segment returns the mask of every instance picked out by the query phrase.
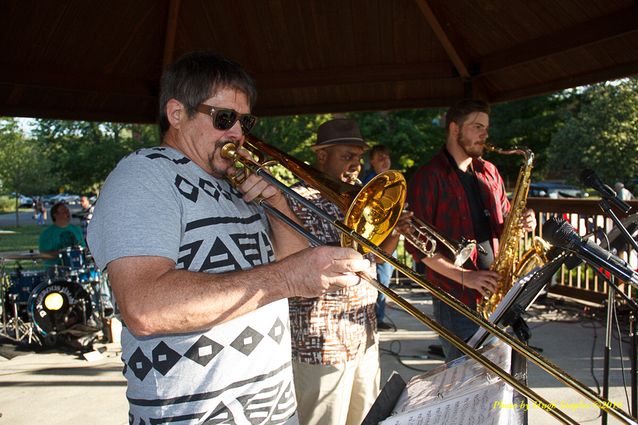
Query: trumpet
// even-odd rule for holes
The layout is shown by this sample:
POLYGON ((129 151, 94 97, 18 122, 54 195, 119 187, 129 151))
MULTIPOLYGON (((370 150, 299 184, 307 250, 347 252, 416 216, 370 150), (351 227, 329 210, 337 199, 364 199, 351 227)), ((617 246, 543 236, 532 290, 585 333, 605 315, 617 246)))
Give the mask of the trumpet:
MULTIPOLYGON (((330 223, 342 233, 342 244, 352 242, 391 264, 411 280, 429 291, 432 295, 507 344, 513 349, 557 379, 591 401, 598 407, 625 423, 638 424, 637 420, 613 403, 600 397, 590 389, 532 350, 526 345, 482 317, 455 298, 424 279, 410 268, 382 250, 374 242, 358 232, 356 228, 361 228, 375 240, 383 240, 392 230, 397 221, 405 199, 405 180, 398 172, 382 173, 369 182, 345 207, 348 211, 343 222, 336 219, 270 175, 261 163, 239 155, 234 144, 230 143, 222 148, 222 156, 241 163, 247 168, 301 203, 320 217, 330 223), (378 197, 365 189, 371 184, 382 192, 378 197), (383 217, 383 222, 367 223, 367 219, 380 221, 383 217), (384 213, 379 215, 368 214, 375 211, 384 213), (379 229, 371 230, 375 225, 379 229)), ((366 273, 356 273, 363 279, 396 303, 422 323, 432 329, 469 357, 473 359, 527 397, 540 405, 551 405, 548 401, 487 358, 437 322, 430 318, 389 288, 385 287, 366 273)), ((320 191, 325 198, 340 201, 335 203, 339 206, 343 205, 344 199, 351 199, 329 189, 335 181, 326 179, 321 173, 251 135, 247 135, 246 140, 249 146, 269 155, 311 186, 320 191)), ((315 245, 321 244, 317 238, 281 212, 271 207, 262 200, 256 200, 265 208, 306 237, 315 245)), ((548 413, 564 423, 575 424, 578 423, 559 409, 549 409, 548 413)))

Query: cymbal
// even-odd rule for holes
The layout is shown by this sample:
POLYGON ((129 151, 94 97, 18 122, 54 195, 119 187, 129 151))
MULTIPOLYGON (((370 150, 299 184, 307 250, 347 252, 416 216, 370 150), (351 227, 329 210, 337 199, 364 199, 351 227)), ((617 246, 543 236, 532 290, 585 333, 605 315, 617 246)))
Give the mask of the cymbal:
POLYGON ((26 260, 49 259, 57 259, 57 253, 40 253, 28 252, 26 253, 14 253, 6 255, 0 254, 0 258, 6 260, 26 260))

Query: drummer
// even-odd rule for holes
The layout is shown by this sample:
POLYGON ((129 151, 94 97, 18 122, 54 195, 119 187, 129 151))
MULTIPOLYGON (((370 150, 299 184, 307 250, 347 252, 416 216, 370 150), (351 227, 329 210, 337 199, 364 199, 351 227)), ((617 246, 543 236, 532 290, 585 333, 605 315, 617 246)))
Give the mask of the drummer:
POLYGON ((44 261, 45 266, 50 267, 60 264, 58 257, 59 251, 66 248, 80 246, 83 248, 86 246, 80 227, 70 223, 71 219, 70 211, 66 204, 62 202, 58 202, 53 205, 50 211, 50 214, 53 224, 48 227, 40 234, 39 241, 39 252, 45 256, 49 255, 51 258, 44 261))

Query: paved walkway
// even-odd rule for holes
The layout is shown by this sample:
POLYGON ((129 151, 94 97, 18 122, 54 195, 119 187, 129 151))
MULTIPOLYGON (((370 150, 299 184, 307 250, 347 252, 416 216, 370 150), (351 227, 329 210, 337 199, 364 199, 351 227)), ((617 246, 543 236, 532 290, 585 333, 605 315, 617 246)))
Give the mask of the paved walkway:
MULTIPOLYGON (((121 364, 118 344, 107 344, 95 347, 106 350, 89 361, 80 355, 53 350, 17 356, 9 360, 0 357, 0 424, 23 425, 29 424, 64 425, 86 424, 99 425, 123 425, 128 423, 124 380, 121 373, 121 364)), ((531 309, 528 323, 532 329, 531 345, 543 350, 543 356, 595 391, 597 385, 591 371, 602 386, 604 323, 566 305, 553 304, 531 309)), ((429 353, 428 346, 437 343, 437 336, 402 310, 390 303, 387 314, 390 321, 396 326, 396 330, 385 331, 380 334, 382 354, 382 383, 395 371, 405 380, 442 364, 442 359, 429 353)), ((591 408, 591 403, 535 366, 530 366, 529 381, 531 387, 553 403, 571 407, 563 410, 581 424, 601 424, 598 410, 591 408)), ((622 377, 622 365, 629 386, 629 345, 621 342, 624 363, 620 362, 619 340, 614 337, 613 344, 610 380, 611 384, 610 400, 626 408, 627 404, 622 377)), ((397 289, 403 296, 426 313, 431 313, 431 299, 421 289, 397 289)), ((534 425, 560 423, 551 416, 539 409, 530 409, 529 423, 534 425)), ((621 330, 626 336, 626 326, 621 322, 621 330)), ((609 424, 622 423, 610 417, 609 424)))

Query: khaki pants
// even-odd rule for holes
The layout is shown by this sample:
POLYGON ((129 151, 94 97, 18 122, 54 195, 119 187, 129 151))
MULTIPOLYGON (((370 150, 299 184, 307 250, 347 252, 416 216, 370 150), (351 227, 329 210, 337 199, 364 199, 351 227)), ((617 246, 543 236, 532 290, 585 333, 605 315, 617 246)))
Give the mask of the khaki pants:
POLYGON ((355 359, 345 364, 333 365, 320 365, 310 364, 293 361, 293 368, 295 387, 298 405, 299 421, 301 425, 360 425, 379 394, 380 376, 378 342, 372 345, 355 359))

